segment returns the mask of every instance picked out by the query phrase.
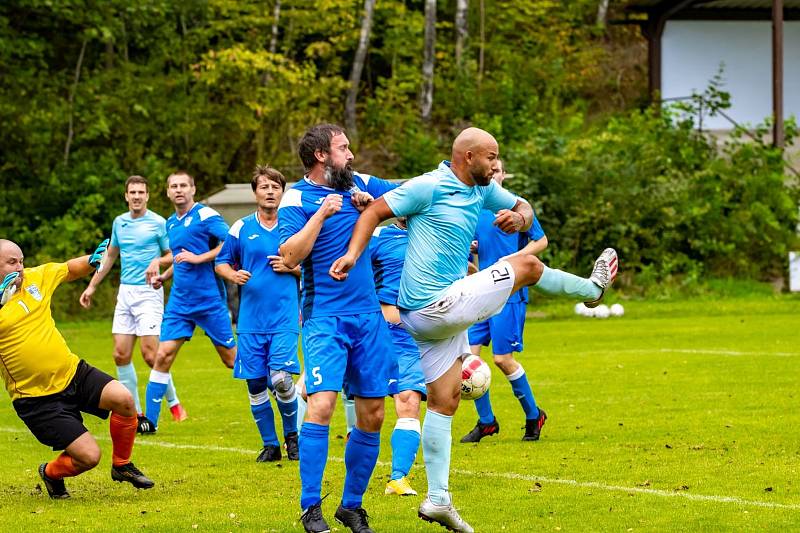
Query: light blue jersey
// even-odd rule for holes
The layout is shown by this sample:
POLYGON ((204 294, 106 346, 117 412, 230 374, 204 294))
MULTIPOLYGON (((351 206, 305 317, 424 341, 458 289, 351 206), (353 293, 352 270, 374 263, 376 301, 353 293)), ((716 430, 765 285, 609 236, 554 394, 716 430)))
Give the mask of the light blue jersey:
POLYGON ((473 237, 481 209, 487 209, 493 212, 513 208, 517 200, 514 195, 500 187, 492 180, 488 186, 468 186, 459 180, 452 171, 448 161, 443 161, 437 169, 408 181, 398 188, 385 194, 384 199, 395 216, 408 216, 409 247, 401 279, 398 304, 402 309, 411 310, 421 309, 436 301, 451 284, 466 275, 470 243, 473 237))
POLYGON ((110 245, 120 249, 121 267, 121 283, 128 285, 146 285, 145 272, 152 260, 161 256, 169 247, 165 218, 147 209, 142 217, 134 218, 127 212, 116 217, 113 222, 110 245))

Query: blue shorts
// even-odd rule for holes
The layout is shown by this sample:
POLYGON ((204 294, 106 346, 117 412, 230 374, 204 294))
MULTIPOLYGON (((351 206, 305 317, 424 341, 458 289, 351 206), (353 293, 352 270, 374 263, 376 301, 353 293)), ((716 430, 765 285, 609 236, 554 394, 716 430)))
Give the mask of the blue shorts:
POLYGON ((220 300, 219 305, 199 312, 186 313, 173 309, 169 304, 165 311, 161 328, 160 340, 165 341, 182 339, 190 340, 196 327, 202 328, 215 346, 222 346, 230 349, 236 345, 227 308, 224 302, 220 300))
POLYGON ((507 303, 499 313, 485 321, 474 324, 468 329, 469 342, 470 346, 479 345, 488 346, 491 340, 493 355, 504 355, 513 352, 521 352, 523 348, 523 332, 526 315, 526 302, 520 302, 516 303, 507 303))
POLYGON ((369 398, 386 397, 389 393, 389 380, 397 378, 397 364, 394 351, 384 348, 390 345, 391 339, 387 325, 380 311, 372 313, 327 317, 312 317, 304 322, 302 330, 302 341, 306 390, 310 394, 322 391, 340 391, 346 381, 348 393, 354 396, 369 398))
POLYGON ((387 323, 397 357, 399 377, 397 381, 392 381, 390 388, 390 394, 394 395, 400 392, 410 390, 419 392, 425 400, 427 391, 421 364, 419 348, 409 333, 399 324, 387 323))
POLYGON ((239 333, 237 354, 233 371, 233 377, 243 379, 251 379, 269 377, 271 371, 284 370, 292 374, 300 374, 300 367, 298 353, 298 332, 277 332, 264 334, 260 333, 239 333))

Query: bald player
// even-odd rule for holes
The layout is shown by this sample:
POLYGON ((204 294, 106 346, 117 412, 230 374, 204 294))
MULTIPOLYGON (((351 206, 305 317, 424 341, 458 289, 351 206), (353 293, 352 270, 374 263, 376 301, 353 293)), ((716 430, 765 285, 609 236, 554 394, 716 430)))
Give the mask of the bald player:
POLYGON ((545 294, 570 296, 585 300, 588 306, 596 306, 616 276, 617 256, 613 249, 607 248, 596 261, 590 278, 583 278, 547 267, 533 254, 504 258, 468 278, 465 259, 468 254, 481 208, 497 213, 494 224, 507 233, 527 231, 533 222, 533 211, 530 205, 497 185, 491 178, 498 169, 499 146, 492 135, 477 128, 468 128, 460 133, 453 143, 451 161, 443 161, 437 169, 412 179, 374 201, 362 214, 354 229, 347 253, 333 263, 329 273, 335 279, 342 281, 366 247, 378 223, 393 217, 407 216, 409 246, 401 279, 398 301, 401 322, 418 343, 427 388, 428 406, 422 433, 422 445, 428 481, 428 495, 417 510, 419 517, 458 532, 474 532, 473 528, 458 515, 448 489, 452 419, 460 400, 461 358, 470 353, 467 328, 500 312, 511 294, 528 285, 545 294))
POLYGON ((113 448, 111 478, 117 482, 126 481, 138 488, 150 488, 155 484, 138 470, 130 460, 137 428, 137 415, 131 393, 117 380, 90 365, 71 352, 53 320, 50 306, 53 293, 63 281, 73 281, 91 274, 99 265, 110 241, 104 240, 92 255, 75 258, 63 263, 49 263, 31 268, 24 268, 24 257, 21 248, 11 241, 0 238, 0 370, 15 411, 31 432, 41 443, 63 452, 50 462, 40 464, 38 472, 50 497, 56 499, 70 498, 63 479, 94 468, 100 461, 101 451, 96 441, 83 424, 82 411, 104 419, 110 417, 110 431, 113 448))

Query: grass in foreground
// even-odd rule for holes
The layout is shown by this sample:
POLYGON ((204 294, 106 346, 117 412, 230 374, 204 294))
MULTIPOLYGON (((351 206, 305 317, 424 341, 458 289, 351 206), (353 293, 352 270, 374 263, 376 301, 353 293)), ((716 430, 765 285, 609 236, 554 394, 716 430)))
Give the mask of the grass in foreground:
MULTIPOLYGON (((585 530, 735 530, 796 528, 800 522, 800 412, 798 404, 800 341, 797 297, 627 303, 625 318, 601 320, 573 316, 569 303, 547 303, 545 319, 529 319, 523 361, 538 401, 550 415, 539 443, 521 443, 523 416, 506 380, 495 370, 492 398, 502 433, 473 446, 456 442, 476 423, 475 407, 464 402, 455 418, 451 488, 461 513, 478 531, 585 530)), ((55 456, 28 433, 8 401, 0 414, 0 531, 16 530, 299 531, 297 463, 255 464, 260 444, 249 410, 244 383, 231 379, 202 333, 183 348, 173 370, 180 396, 191 417, 179 425, 164 417, 158 435, 138 438, 133 460, 158 484, 153 490, 139 491, 110 481, 110 447, 107 425, 87 415, 87 426, 101 441, 105 456, 98 469, 68 481, 73 500, 51 502, 39 487, 36 465, 55 456)), ((416 507, 423 497, 400 498, 383 496, 390 458, 389 435, 395 419, 389 402, 380 461, 364 503, 376 531, 444 531, 416 519, 416 507)), ((61 328, 75 352, 112 374, 110 323, 66 324, 61 328)), ((331 524, 343 481, 343 417, 336 413, 324 490, 332 493, 322 508, 331 524)), ((411 475, 413 487, 424 494, 425 479, 421 453, 411 475)), ((137 355, 142 397, 148 373, 137 355)))

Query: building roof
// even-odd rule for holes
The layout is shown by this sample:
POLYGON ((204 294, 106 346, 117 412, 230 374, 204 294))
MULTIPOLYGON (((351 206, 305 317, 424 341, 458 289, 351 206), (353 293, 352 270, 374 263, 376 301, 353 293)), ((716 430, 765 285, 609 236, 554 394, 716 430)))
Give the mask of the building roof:
MULTIPOLYGON (((684 5, 669 17, 673 19, 694 20, 764 20, 771 19, 772 5, 772 0, 687 0, 684 5)), ((670 11, 684 2, 676 0, 632 0, 626 6, 626 11, 635 13, 658 14, 670 11)), ((800 0, 784 0, 784 19, 789 20, 800 20, 800 0)))

